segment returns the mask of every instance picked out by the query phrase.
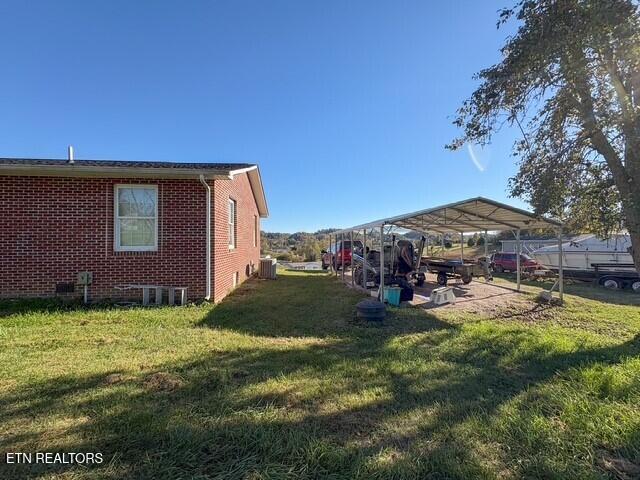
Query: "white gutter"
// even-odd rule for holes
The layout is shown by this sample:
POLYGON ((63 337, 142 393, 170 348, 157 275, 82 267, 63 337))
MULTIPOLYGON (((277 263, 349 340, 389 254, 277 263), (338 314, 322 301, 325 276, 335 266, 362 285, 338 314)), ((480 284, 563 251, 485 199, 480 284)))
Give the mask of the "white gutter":
POLYGON ((252 166, 239 169, 231 170, 229 173, 229 177, 231 180, 235 176, 239 174, 248 172, 257 169, 257 165, 252 165, 252 166))
POLYGON ((207 191, 206 210, 206 294, 205 299, 210 301, 211 297, 211 186, 206 181, 204 175, 199 176, 200 181, 207 191))

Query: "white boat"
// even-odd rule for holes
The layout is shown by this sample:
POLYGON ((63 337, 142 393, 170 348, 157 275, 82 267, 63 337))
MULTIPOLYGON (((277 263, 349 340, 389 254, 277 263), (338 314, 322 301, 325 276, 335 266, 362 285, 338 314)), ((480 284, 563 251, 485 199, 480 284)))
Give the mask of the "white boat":
MULTIPOLYGON (((594 235, 582 235, 562 244, 563 254, 563 270, 566 276, 580 278, 594 278, 598 277, 603 285, 613 288, 624 288, 627 284, 635 288, 639 275, 634 266, 631 254, 631 240, 628 234, 621 233, 612 235, 607 239, 601 239, 594 235)), ((559 265, 558 245, 552 245, 535 250, 531 254, 537 262, 554 271, 558 271, 559 265)))

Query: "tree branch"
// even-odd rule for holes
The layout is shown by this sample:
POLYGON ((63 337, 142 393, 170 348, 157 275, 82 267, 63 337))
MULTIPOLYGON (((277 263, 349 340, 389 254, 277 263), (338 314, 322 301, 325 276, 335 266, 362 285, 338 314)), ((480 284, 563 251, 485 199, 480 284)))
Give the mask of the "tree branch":
POLYGON ((625 137, 625 164, 631 171, 635 171, 635 165, 638 161, 640 154, 639 142, 640 138, 638 124, 633 113, 633 101, 622 80, 613 53, 606 48, 602 55, 605 68, 608 74, 615 92, 617 100, 621 110, 622 116, 622 127, 625 137))
POLYGON ((586 60, 583 53, 578 49, 574 49, 571 53, 576 54, 576 62, 571 62, 569 55, 565 56, 564 62, 567 66, 571 65, 574 70, 571 75, 566 75, 567 81, 573 84, 573 90, 578 93, 571 96, 581 116, 581 122, 593 146, 605 159, 623 196, 629 195, 630 191, 631 180, 618 153, 611 144, 598 124, 595 114, 594 101, 592 97, 590 88, 587 82, 588 75, 585 66, 586 60))

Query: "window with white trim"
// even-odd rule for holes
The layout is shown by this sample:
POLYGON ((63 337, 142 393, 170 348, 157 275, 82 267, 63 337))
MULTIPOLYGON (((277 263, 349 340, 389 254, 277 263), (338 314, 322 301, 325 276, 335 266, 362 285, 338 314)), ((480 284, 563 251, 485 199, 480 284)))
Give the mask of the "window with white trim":
POLYGON ((237 232, 236 227, 237 209, 237 205, 236 201, 230 198, 228 202, 228 236, 229 248, 232 249, 236 248, 236 242, 237 232))
POLYGON ((152 251, 157 250, 158 240, 158 189, 156 185, 115 185, 114 224, 114 250, 119 251, 152 251))

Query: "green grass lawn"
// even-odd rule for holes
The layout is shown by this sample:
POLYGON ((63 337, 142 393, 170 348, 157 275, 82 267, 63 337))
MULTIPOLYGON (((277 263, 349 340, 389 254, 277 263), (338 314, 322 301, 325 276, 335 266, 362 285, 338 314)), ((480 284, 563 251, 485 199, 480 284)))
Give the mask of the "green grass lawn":
POLYGON ((34 303, 0 303, 0 452, 102 452, 106 461, 97 467, 0 465, 0 478, 102 478, 197 479, 346 478, 510 479, 529 478, 639 478, 640 470, 640 296, 631 294, 605 295, 569 286, 566 305, 545 310, 545 315, 518 314, 485 318, 443 310, 391 309, 383 326, 367 326, 354 318, 354 305, 362 297, 323 273, 290 272, 273 281, 250 281, 220 304, 171 308, 83 308, 34 303))

